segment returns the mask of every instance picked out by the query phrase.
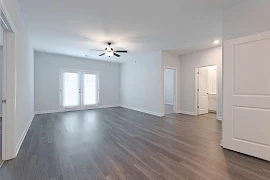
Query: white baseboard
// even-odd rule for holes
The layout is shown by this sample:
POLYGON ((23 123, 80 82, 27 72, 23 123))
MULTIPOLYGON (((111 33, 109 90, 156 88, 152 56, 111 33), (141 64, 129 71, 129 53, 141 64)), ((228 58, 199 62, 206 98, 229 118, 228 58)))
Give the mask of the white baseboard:
POLYGON ((178 110, 178 113, 189 115, 195 116, 197 114, 195 112, 191 112, 180 110, 178 110))
POLYGON ((53 110, 37 111, 35 113, 36 115, 43 114, 48 114, 55 113, 64 112, 79 111, 94 109, 108 108, 115 107, 120 107, 120 105, 101 105, 99 106, 93 107, 81 109, 76 110, 72 109, 61 109, 53 110))
POLYGON ((223 118, 219 116, 218 115, 217 120, 223 121, 222 120, 223 118))
POLYGON ((121 105, 121 107, 129 109, 136 111, 142 112, 148 114, 160 117, 162 117, 166 115, 163 113, 159 113, 150 111, 137 108, 130 107, 125 105, 121 105))
POLYGON ((27 133, 32 122, 34 118, 35 114, 33 114, 31 118, 24 131, 21 137, 20 138, 20 139, 16 146, 15 152, 15 156, 13 157, 16 157, 21 146, 24 140, 27 133))
POLYGON ((49 114, 54 113, 63 112, 65 111, 61 110, 57 109, 59 110, 51 110, 39 111, 35 111, 36 116, 37 115, 42 114, 49 114))
POLYGON ((173 105, 173 103, 165 102, 165 105, 173 105))

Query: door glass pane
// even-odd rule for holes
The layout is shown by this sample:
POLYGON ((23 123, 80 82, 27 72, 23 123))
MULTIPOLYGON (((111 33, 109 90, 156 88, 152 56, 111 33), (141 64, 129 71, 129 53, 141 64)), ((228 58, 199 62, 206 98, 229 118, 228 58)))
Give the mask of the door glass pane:
POLYGON ((64 73, 63 74, 63 106, 66 107, 75 107, 79 106, 80 102, 80 98, 79 91, 80 87, 79 86, 79 74, 77 73, 66 72, 64 73))
POLYGON ((96 82, 97 76, 93 74, 84 74, 84 89, 83 93, 84 91, 83 99, 84 105, 93 105, 97 104, 97 80, 96 82))

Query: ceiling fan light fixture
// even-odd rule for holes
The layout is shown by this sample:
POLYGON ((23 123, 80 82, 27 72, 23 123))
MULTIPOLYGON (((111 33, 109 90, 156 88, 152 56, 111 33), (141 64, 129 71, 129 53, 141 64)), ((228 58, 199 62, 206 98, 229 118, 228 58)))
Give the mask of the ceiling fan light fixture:
POLYGON ((219 40, 216 40, 212 43, 217 44, 221 43, 220 42, 219 40))
POLYGON ((105 55, 109 57, 113 56, 113 52, 111 51, 107 51, 106 50, 105 55))
POLYGON ((111 44, 112 43, 108 42, 108 46, 104 49, 106 50, 97 50, 91 49, 92 50, 97 51, 101 51, 105 52, 99 55, 100 56, 104 56, 104 55, 108 57, 117 56, 115 57, 119 57, 122 56, 117 53, 126 53, 129 51, 123 50, 115 50, 110 46, 111 44))

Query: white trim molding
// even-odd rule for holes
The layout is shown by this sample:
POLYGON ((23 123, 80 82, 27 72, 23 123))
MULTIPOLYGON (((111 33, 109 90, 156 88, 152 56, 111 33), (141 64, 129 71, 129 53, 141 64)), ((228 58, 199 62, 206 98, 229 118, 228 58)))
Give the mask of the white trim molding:
POLYGON ((137 108, 130 107, 125 105, 121 105, 121 107, 132 110, 137 111, 148 114, 160 117, 164 117, 166 115, 163 113, 159 113, 151 111, 141 109, 137 108))
POLYGON ((6 28, 10 31, 14 33, 18 32, 17 31, 14 24, 13 25, 13 21, 12 21, 10 16, 5 5, 4 4, 2 0, 0 0, 0 7, 3 14, 1 17, 1 21, 2 20, 4 21, 6 26, 5 28, 6 28))
POLYGON ((220 146, 223 147, 223 140, 221 140, 220 146))
POLYGON ((120 105, 100 105, 102 106, 88 107, 90 108, 80 109, 75 110, 73 109, 63 109, 49 110, 39 111, 35 111, 36 116, 37 115, 42 114, 48 114, 55 113, 66 112, 81 111, 95 109, 109 108, 116 107, 120 107, 120 105))
POLYGON ((178 113, 183 114, 189 115, 196 116, 196 113, 194 112, 185 111, 181 110, 178 110, 178 113))
POLYGON ((221 116, 217 116, 217 120, 218 120, 222 121, 223 119, 221 116))

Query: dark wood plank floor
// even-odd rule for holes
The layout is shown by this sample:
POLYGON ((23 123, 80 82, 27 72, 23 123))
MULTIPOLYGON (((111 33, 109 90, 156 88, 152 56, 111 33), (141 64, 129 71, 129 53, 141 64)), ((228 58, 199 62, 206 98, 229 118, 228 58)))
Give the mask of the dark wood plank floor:
POLYGON ((0 180, 95 180, 99 179, 106 180, 188 180, 270 180, 270 166, 268 162, 226 150, 220 148, 221 122, 208 115, 197 117, 179 114, 171 114, 161 118, 122 108, 109 108, 96 110, 40 115, 35 117, 16 159, 6 162, 0 170, 0 180))

